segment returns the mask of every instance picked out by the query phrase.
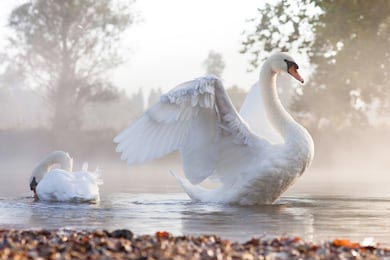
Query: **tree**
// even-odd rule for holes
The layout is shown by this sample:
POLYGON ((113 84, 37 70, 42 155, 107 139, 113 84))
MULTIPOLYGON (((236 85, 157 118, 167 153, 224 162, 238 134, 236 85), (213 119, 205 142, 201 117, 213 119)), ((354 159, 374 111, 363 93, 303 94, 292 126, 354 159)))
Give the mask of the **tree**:
POLYGON ((102 1, 86 0, 35 0, 21 5, 13 10, 9 18, 9 26, 14 32, 9 39, 10 44, 8 53, 12 53, 12 61, 11 65, 23 71, 29 85, 43 89, 47 100, 51 106, 53 116, 52 127, 58 130, 80 128, 82 111, 87 103, 111 99, 115 97, 117 93, 106 76, 111 70, 124 62, 120 47, 121 37, 126 29, 135 21, 131 11, 132 1, 124 1, 106 0, 102 1))
POLYGON ((153 106, 158 102, 159 102, 160 98, 162 94, 162 92, 161 88, 156 88, 158 89, 152 89, 149 94, 149 96, 147 102, 147 107, 149 108, 153 106))
POLYGON ((83 122, 84 122, 83 127, 84 130, 90 130, 103 129, 107 130, 109 129, 117 131, 126 127, 130 123, 128 122, 134 120, 138 117, 144 112, 144 101, 143 92, 141 87, 138 92, 134 93, 129 96, 123 89, 117 99, 106 102, 99 102, 91 103, 87 105, 84 111, 83 122))
POLYGON ((390 19, 390 6, 387 0, 368 1, 362 0, 351 1, 347 0, 335 1, 305 0, 296 1, 282 0, 273 5, 269 3, 259 10, 259 17, 253 20, 256 30, 246 33, 246 39, 243 43, 243 53, 251 54, 251 68, 255 68, 271 52, 275 50, 307 53, 310 61, 316 68, 308 85, 302 88, 302 94, 295 97, 294 109, 300 112, 310 111, 318 121, 325 118, 331 122, 334 127, 341 127, 347 125, 367 125, 367 108, 375 101, 380 100, 380 106, 376 112, 383 113, 390 104, 390 93, 388 89, 390 78, 390 19))
POLYGON ((247 95, 247 92, 244 90, 235 85, 234 85, 226 90, 235 108, 239 111, 247 95))
POLYGON ((210 51, 207 58, 206 59, 203 63, 203 65, 206 71, 206 74, 211 74, 221 77, 222 74, 225 68, 225 63, 221 54, 217 52, 213 51, 210 51))

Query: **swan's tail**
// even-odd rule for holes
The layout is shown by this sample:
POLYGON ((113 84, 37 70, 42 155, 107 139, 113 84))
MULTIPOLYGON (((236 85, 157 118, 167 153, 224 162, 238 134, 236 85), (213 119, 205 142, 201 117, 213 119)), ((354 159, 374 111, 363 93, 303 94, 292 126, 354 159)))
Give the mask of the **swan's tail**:
POLYGON ((82 172, 89 174, 88 176, 90 177, 93 182, 97 185, 102 185, 103 183, 102 174, 101 169, 97 166, 94 172, 89 172, 88 169, 88 162, 83 162, 82 168, 82 172))
POLYGON ((212 190, 207 189, 200 186, 191 184, 189 181, 177 175, 177 174, 170 170, 171 175, 175 177, 178 181, 181 186, 191 199, 195 201, 207 201, 207 199, 212 191, 212 190))

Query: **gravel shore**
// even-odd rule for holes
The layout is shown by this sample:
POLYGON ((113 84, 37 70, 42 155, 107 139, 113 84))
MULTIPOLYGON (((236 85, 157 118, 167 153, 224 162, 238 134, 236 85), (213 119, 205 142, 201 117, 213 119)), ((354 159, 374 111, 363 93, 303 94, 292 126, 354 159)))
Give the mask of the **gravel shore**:
POLYGON ((345 240, 339 239, 318 244, 304 241, 297 237, 293 238, 286 237, 269 239, 262 239, 254 238, 244 243, 240 243, 222 239, 216 236, 174 236, 164 231, 157 232, 153 235, 134 236, 130 230, 117 230, 112 232, 104 231, 44 230, 0 230, 0 259, 128 259, 221 259, 225 260, 252 259, 390 259, 390 250, 373 245, 365 246, 345 240))

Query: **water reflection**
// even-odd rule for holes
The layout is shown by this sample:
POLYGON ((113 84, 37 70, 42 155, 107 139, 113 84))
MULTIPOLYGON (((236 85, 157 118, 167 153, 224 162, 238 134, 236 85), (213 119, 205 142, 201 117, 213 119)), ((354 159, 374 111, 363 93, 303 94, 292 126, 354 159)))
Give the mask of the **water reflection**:
POLYGON ((133 230, 137 234, 150 234, 160 230, 166 230, 178 235, 183 234, 195 235, 200 234, 216 234, 228 239, 243 241, 247 240, 254 236, 278 236, 282 235, 299 236, 309 240, 319 241, 339 237, 360 241, 366 237, 372 237, 386 245, 390 245, 390 199, 364 199, 360 198, 348 199, 340 197, 325 197, 291 196, 282 198, 277 204, 260 207, 249 207, 227 206, 190 202, 185 194, 141 194, 119 193, 102 197, 100 204, 78 204, 34 202, 30 197, 0 199, 0 228, 45 228, 110 229, 125 228, 133 230))
POLYGON ((189 206, 182 213, 182 232, 186 234, 202 234, 207 233, 220 235, 224 237, 232 238, 243 241, 253 236, 272 235, 281 235, 285 234, 294 235, 301 235, 311 239, 311 235, 313 231, 313 220, 312 216, 308 210, 302 207, 290 208, 283 200, 277 204, 260 207, 250 208, 231 206, 215 206, 214 208, 204 207, 200 205, 196 208, 189 206))

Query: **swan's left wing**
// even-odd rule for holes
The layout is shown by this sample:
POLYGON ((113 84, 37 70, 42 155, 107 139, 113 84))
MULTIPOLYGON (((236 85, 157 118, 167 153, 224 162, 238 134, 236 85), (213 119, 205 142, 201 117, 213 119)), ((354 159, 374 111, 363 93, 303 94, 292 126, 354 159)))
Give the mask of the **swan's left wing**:
POLYGON ((238 149, 253 146, 258 140, 234 108, 219 79, 213 76, 207 76, 183 83, 162 96, 160 102, 145 112, 142 116, 116 137, 114 141, 118 143, 117 151, 123 153, 121 158, 130 164, 141 163, 159 157, 180 149, 183 162, 183 167, 187 178, 194 184, 199 183, 214 173, 220 159, 220 146, 226 140, 238 149))

